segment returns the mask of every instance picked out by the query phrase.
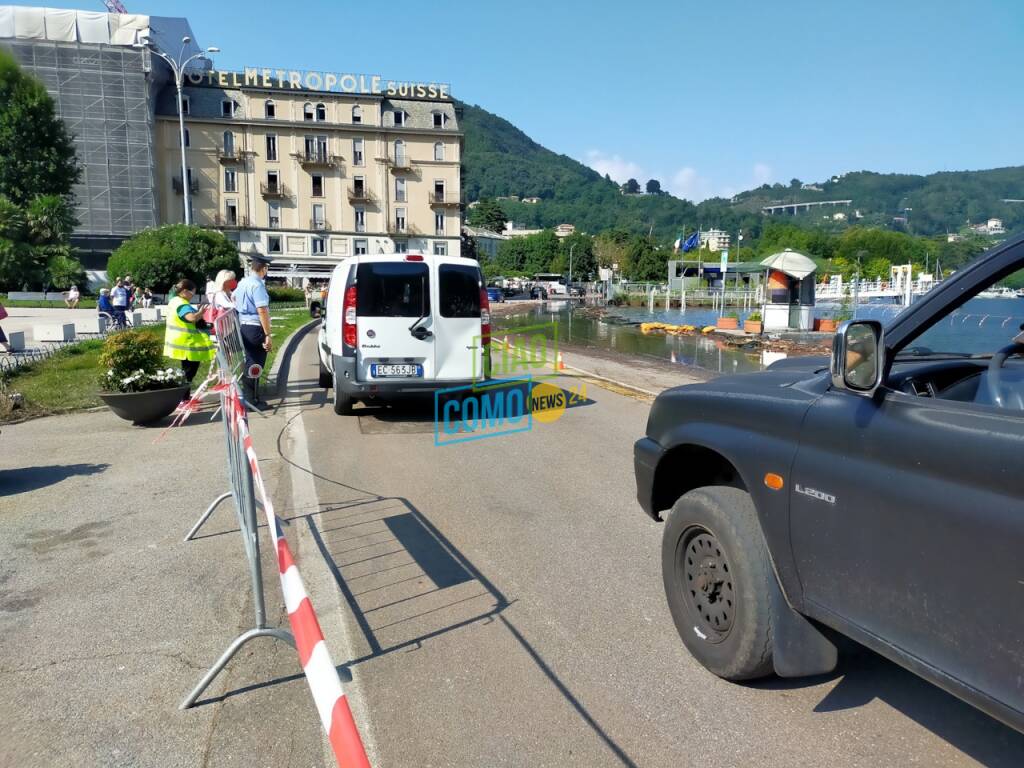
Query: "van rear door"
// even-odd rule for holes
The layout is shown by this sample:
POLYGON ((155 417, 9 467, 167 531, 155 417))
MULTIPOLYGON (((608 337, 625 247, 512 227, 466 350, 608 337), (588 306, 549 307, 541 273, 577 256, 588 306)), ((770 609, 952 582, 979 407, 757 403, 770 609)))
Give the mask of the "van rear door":
POLYGON ((474 264, 439 262, 437 268, 437 306, 434 311, 435 333, 434 351, 436 360, 436 379, 444 381, 482 379, 483 348, 481 341, 481 300, 482 278, 479 267, 474 264))
POLYGON ((358 331, 357 381, 429 380, 435 377, 434 363, 435 329, 431 311, 431 277, 429 265, 424 261, 398 260, 392 257, 384 260, 361 260, 356 270, 358 331))

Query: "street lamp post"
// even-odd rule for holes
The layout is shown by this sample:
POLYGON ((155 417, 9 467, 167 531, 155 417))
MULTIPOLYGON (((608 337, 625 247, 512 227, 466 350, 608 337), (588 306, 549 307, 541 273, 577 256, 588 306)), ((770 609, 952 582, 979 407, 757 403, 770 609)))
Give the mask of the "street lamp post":
POLYGON ((164 60, 170 67, 174 75, 177 94, 177 99, 179 122, 179 139, 181 151, 181 159, 182 183, 185 217, 185 225, 191 225, 192 219, 190 200, 190 186, 187 171, 183 102, 183 81, 186 69, 193 61, 202 58, 208 53, 217 53, 221 50, 216 47, 210 47, 183 60, 186 48, 191 41, 190 36, 183 36, 182 41, 182 47, 177 60, 173 59, 165 53, 155 48, 149 39, 145 38, 132 46, 137 49, 147 49, 164 60))

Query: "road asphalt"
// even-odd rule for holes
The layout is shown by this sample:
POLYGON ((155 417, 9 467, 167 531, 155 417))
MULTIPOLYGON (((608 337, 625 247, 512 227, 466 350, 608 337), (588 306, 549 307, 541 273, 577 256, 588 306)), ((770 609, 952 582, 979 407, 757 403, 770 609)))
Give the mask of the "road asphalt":
MULTIPOLYGON (((289 364, 286 394, 269 417, 251 419, 256 448, 292 545, 371 758, 377 768, 416 766, 1019 766, 1024 737, 868 651, 847 654, 834 674, 816 679, 729 684, 706 673, 681 646, 665 604, 659 566, 661 525, 646 518, 635 502, 631 446, 645 426, 650 399, 606 383, 562 377, 559 386, 576 391, 585 383, 586 400, 549 424, 535 419, 530 431, 436 447, 432 404, 395 409, 358 406, 355 416, 337 416, 316 380, 315 337, 307 333, 289 364)), ((177 704, 230 640, 252 622, 247 579, 233 514, 220 507, 195 542, 182 543, 184 532, 225 485, 220 424, 198 416, 154 445, 159 430, 129 427, 106 411, 6 425, 0 435, 0 655, 0 766, 319 766, 332 764, 293 651, 273 640, 257 641, 236 658, 195 709, 179 713, 177 704)), ((284 622, 275 571, 263 557, 271 620, 284 622)), ((601 361, 579 352, 567 363, 596 373, 601 361)))

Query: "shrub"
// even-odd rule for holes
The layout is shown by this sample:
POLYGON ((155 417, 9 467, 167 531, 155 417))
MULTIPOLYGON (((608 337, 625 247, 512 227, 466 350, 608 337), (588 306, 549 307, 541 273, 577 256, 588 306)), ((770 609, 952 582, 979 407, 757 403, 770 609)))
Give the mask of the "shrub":
POLYGON ((755 311, 750 314, 746 319, 753 322, 759 322, 762 320, 762 316, 759 311, 755 311))
POLYGON ((301 289, 284 286, 267 286, 267 290, 271 301, 275 303, 282 302, 304 302, 305 298, 305 294, 301 289))
POLYGON ((184 373, 178 368, 166 367, 163 355, 163 344, 160 338, 150 333, 127 330, 110 335, 105 341, 99 357, 100 364, 104 370, 100 378, 100 387, 106 391, 135 392, 167 388, 184 384, 184 373))
POLYGON ((54 287, 63 290, 70 288, 74 284, 84 293, 86 289, 87 279, 85 271, 82 265, 78 260, 64 252, 59 251, 50 257, 47 266, 50 284, 54 287))
POLYGON ((202 290, 208 278, 212 278, 220 269, 230 269, 241 275, 240 259, 235 245, 218 232, 181 224, 176 224, 142 231, 123 243, 110 257, 107 268, 108 276, 131 275, 135 284, 148 286, 163 294, 182 278, 191 279, 202 290))

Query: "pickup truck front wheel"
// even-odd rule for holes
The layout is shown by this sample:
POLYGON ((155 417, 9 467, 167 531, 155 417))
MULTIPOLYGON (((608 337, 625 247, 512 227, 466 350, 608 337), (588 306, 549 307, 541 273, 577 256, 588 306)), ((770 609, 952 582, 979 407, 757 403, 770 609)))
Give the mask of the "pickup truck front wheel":
POLYGON ((736 487, 710 486, 691 491, 679 498, 667 517, 662 543, 662 570, 668 604, 678 631, 684 643, 695 658, 710 671, 723 678, 736 681, 766 676, 772 673, 772 620, 770 580, 775 578, 753 504, 748 494, 736 487))

